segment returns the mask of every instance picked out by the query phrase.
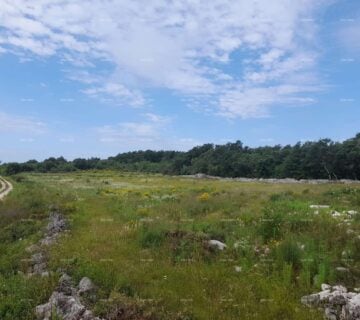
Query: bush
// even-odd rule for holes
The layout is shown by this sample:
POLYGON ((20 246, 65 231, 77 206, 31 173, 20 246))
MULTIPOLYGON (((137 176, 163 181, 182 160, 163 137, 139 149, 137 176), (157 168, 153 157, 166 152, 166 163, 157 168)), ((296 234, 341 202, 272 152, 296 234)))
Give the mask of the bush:
POLYGON ((286 262, 285 263, 293 266, 293 268, 297 270, 301 268, 301 251, 299 248, 297 243, 292 239, 287 239, 280 244, 278 248, 278 255, 281 260, 281 261, 286 262))
POLYGON ((284 219, 284 215, 282 213, 276 212, 275 212, 270 209, 266 211, 261 220, 261 224, 259 232, 265 242, 267 242, 274 239, 280 239, 282 236, 282 230, 281 230, 284 219))
POLYGON ((160 247, 163 243, 165 239, 165 232, 162 230, 154 229, 156 230, 150 230, 146 228, 144 228, 140 234, 140 243, 143 248, 147 248, 160 247))
POLYGON ((39 224, 34 220, 21 220, 16 222, 15 222, 7 226, 1 230, 0 237, 0 242, 3 243, 8 243, 17 241, 17 240, 25 238, 35 233, 39 230, 39 224))

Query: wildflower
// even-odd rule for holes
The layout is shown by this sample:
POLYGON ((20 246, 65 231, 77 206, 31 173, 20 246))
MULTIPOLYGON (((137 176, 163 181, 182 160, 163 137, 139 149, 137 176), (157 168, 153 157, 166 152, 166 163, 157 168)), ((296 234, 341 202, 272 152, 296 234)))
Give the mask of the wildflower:
POLYGON ((210 198, 210 197, 209 193, 205 192, 206 193, 203 193, 197 197, 198 200, 204 202, 208 201, 210 198))

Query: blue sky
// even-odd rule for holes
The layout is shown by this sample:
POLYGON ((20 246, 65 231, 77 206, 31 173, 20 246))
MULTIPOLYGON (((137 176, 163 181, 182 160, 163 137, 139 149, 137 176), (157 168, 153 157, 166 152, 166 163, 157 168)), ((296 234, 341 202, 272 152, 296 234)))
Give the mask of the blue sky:
POLYGON ((166 149, 185 150, 203 143, 222 143, 239 140, 250 146, 288 144, 327 137, 337 140, 344 140, 360 132, 360 2, 356 0, 236 0, 135 1, 127 0, 50 0, 2 0, 0 4, 0 161, 21 161, 62 155, 67 158, 99 156, 105 157, 129 150, 148 149, 166 149))

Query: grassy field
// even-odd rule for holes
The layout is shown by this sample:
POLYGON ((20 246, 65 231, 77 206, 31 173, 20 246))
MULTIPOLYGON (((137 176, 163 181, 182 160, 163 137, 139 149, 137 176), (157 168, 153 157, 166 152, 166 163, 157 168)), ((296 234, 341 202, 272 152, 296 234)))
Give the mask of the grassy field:
POLYGON ((300 302, 301 296, 317 291, 322 283, 343 284, 350 288, 360 286, 360 215, 346 213, 351 210, 360 211, 360 185, 326 185, 245 183, 216 180, 206 180, 106 171, 66 174, 29 174, 12 177, 14 190, 0 206, 0 320, 34 319, 34 306, 46 302, 57 283, 60 270, 66 270, 76 281, 87 275, 98 286, 96 297, 89 297, 86 302, 96 314, 108 319, 322 319, 322 311, 305 308, 300 302), (49 252, 50 268, 54 273, 45 278, 35 277, 28 279, 23 276, 29 255, 24 249, 41 238, 50 205, 57 205, 70 222, 70 230, 49 252), (213 248, 207 243, 211 239, 221 241, 228 246, 222 251, 213 248), (314 204, 329 205, 329 208, 318 209, 309 208, 314 204), (338 272, 337 267, 347 267, 351 272, 338 272))

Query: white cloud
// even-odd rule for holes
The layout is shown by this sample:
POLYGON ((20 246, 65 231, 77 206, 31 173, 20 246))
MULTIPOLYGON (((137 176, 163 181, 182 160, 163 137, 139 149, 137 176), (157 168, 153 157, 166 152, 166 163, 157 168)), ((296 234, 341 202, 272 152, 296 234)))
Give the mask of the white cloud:
POLYGON ((171 120, 171 118, 169 117, 159 115, 152 113, 146 113, 142 115, 149 119, 152 123, 162 124, 166 124, 170 122, 171 120))
POLYGON ((115 142, 128 143, 132 141, 149 142, 159 139, 161 139, 162 133, 165 129, 170 120, 169 118, 159 115, 151 113, 147 113, 143 115, 147 119, 146 121, 132 122, 126 122, 120 123, 116 125, 106 125, 97 129, 99 136, 99 140, 103 142, 115 142))
POLYGON ((114 97, 119 100, 122 104, 126 103, 132 106, 137 107, 145 105, 145 100, 140 92, 136 90, 131 90, 125 87, 124 85, 117 83, 108 82, 103 85, 99 85, 95 87, 92 87, 83 91, 86 94, 92 97, 99 97, 103 96, 108 97, 114 97))
POLYGON ((42 122, 32 118, 23 117, 12 115, 2 112, 0 112, 0 132, 6 133, 10 132, 11 133, 18 133, 37 134, 41 134, 46 132, 47 126, 42 122))
POLYGON ((349 21, 342 21, 344 22, 338 33, 338 39, 343 46, 352 54, 355 54, 358 59, 360 52, 360 21, 358 20, 351 20, 349 21))
POLYGON ((171 120, 170 118, 151 113, 146 114, 142 114, 146 121, 128 122, 124 122, 114 125, 106 125, 96 128, 98 139, 101 142, 108 145, 115 146, 123 151, 146 149, 159 150, 187 150, 202 143, 192 138, 179 138, 171 134, 169 127, 171 120))
POLYGON ((310 93, 321 89, 319 88, 315 88, 310 85, 307 87, 296 84, 297 85, 287 84, 279 84, 279 85, 268 87, 246 86, 239 86, 236 88, 232 88, 228 91, 224 93, 220 99, 219 104, 220 114, 229 118, 233 118, 240 117, 245 119, 250 118, 268 117, 270 115, 269 108, 275 105, 279 106, 284 105, 297 105, 297 106, 311 103, 315 101, 314 98, 303 96, 303 92, 310 93))
MULTIPOLYGON (((2 0, 0 15, 0 45, 6 50, 24 50, 43 56, 58 54, 63 60, 85 69, 95 65, 99 59, 114 65, 113 74, 103 81, 93 81, 98 75, 89 75, 89 81, 83 75, 77 74, 70 76, 92 86, 83 92, 93 97, 110 100, 113 96, 118 103, 134 106, 146 105, 146 100, 141 92, 142 88, 166 88, 189 98, 201 99, 203 105, 210 104, 214 108, 219 108, 222 114, 232 117, 257 117, 267 114, 271 106, 281 101, 292 101, 292 93, 279 93, 290 77, 305 74, 311 78, 316 65, 317 56, 315 52, 316 32, 316 20, 312 19, 317 9, 329 1, 297 0, 258 1, 246 0, 203 0, 174 2, 170 4, 165 0, 141 1, 119 0, 98 1, 90 0, 2 0), (236 50, 248 51, 253 58, 251 63, 244 64, 244 73, 235 74, 222 68, 228 63, 240 64, 245 62, 243 57, 234 62, 232 55, 236 50), (244 98, 244 102, 237 101, 237 97, 244 98)), ((303 76, 304 82, 298 84, 296 94, 306 94, 309 87, 304 85, 308 77, 303 76)))

